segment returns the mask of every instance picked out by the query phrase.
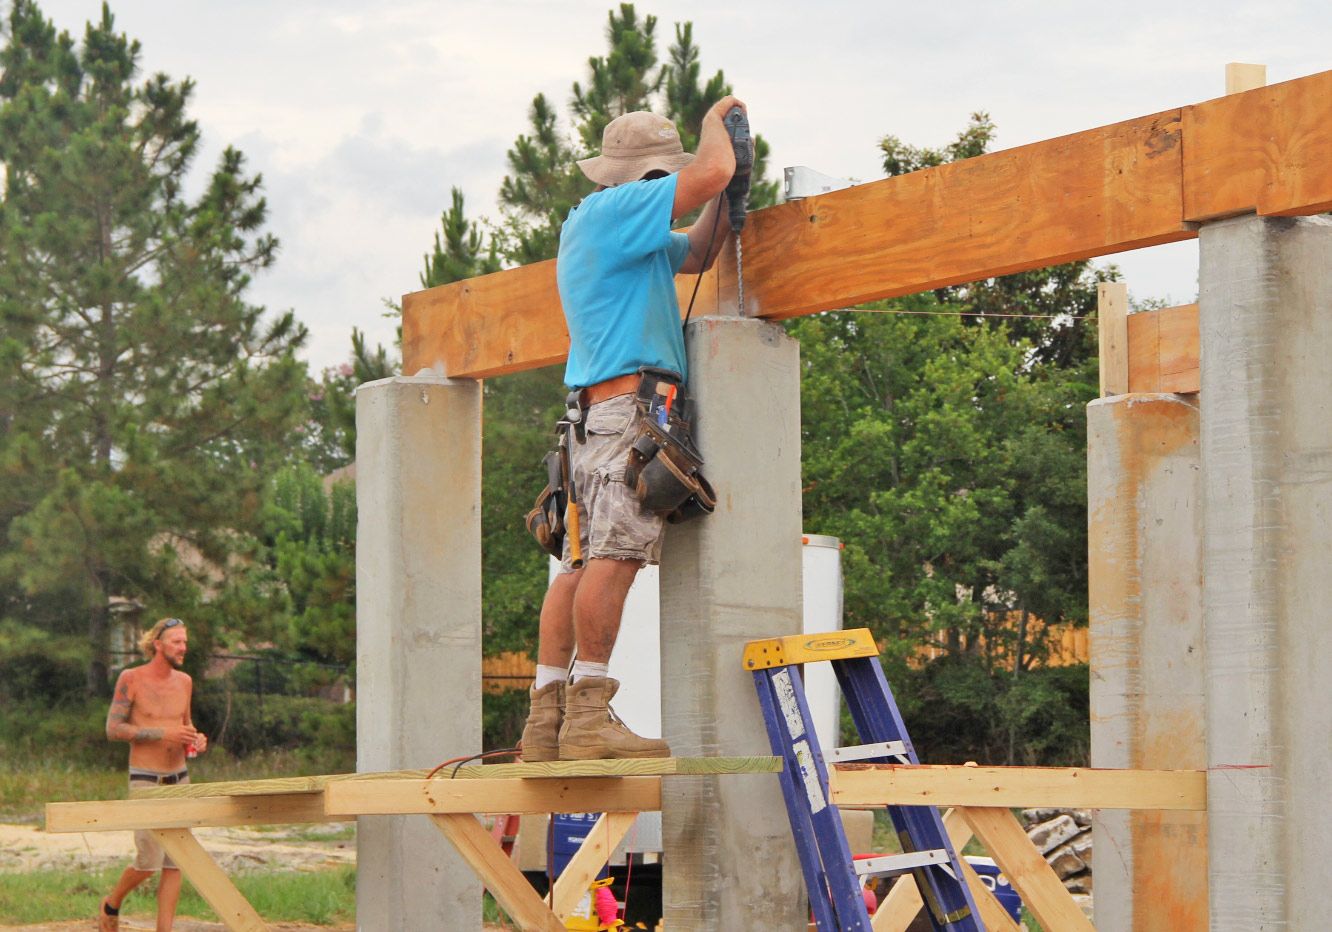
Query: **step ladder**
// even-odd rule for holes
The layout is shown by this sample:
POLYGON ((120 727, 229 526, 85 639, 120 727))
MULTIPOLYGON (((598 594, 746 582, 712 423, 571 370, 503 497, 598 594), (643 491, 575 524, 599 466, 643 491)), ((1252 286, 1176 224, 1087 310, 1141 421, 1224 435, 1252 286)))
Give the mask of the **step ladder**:
POLYGON ((822 932, 833 930, 871 930, 871 920, 861 890, 861 877, 911 873, 919 887, 932 928, 941 932, 985 932, 938 809, 930 806, 886 806, 903 849, 903 854, 853 861, 838 809, 830 803, 827 763, 847 762, 919 764, 878 659, 878 650, 869 630, 862 628, 816 635, 800 635, 752 641, 745 646, 742 663, 753 675, 773 754, 784 759, 781 785, 817 928, 822 932), (819 745, 804 692, 799 664, 830 661, 863 745, 838 749, 825 756, 819 745))

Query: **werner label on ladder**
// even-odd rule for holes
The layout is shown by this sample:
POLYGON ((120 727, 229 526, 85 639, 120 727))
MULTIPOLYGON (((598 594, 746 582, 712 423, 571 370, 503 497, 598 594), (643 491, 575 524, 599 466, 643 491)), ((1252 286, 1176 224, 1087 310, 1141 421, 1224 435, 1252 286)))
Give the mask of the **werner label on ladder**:
POLYGON ((752 672, 773 753, 783 759, 782 789, 817 928, 821 930, 871 930, 871 919, 860 890, 864 877, 911 873, 922 894, 931 927, 940 932, 985 932, 959 862, 937 808, 913 806, 886 806, 905 853, 853 861, 837 807, 830 805, 827 761, 849 760, 919 764, 878 659, 878 650, 867 628, 826 635, 800 635, 749 642, 743 654, 743 666, 752 672), (835 750, 826 759, 814 732, 798 665, 818 661, 831 662, 863 744, 835 750))

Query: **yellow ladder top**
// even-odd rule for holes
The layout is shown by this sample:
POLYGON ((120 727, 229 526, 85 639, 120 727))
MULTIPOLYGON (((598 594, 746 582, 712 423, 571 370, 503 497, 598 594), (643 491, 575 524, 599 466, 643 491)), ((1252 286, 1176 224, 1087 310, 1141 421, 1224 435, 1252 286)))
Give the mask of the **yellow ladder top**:
POLYGON ((874 656, 878 656, 878 648, 868 628, 859 628, 816 634, 803 634, 750 641, 745 646, 742 661, 745 670, 756 670, 803 663, 874 656))

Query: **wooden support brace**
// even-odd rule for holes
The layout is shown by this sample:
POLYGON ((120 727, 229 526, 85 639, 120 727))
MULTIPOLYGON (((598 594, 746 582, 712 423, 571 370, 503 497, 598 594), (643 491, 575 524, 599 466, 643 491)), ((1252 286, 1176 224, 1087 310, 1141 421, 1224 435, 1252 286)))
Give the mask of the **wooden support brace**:
POLYGON ((564 932, 564 925, 538 895, 513 862, 494 841, 474 815, 466 813, 444 813, 430 816, 434 823, 481 879, 502 909, 524 930, 542 930, 546 932, 564 932))
POLYGON ((839 764, 830 769, 830 802, 840 806, 928 805, 939 806, 1047 806, 1081 808, 1164 809, 1197 810, 1206 809, 1206 779, 1203 771, 1104 770, 1087 768, 984 767, 938 765, 839 764))
POLYGON ((188 829, 177 828, 173 829, 154 829, 153 833, 165 851, 213 909, 230 932, 262 932, 268 928, 259 915, 188 829))
POLYGON ((616 847, 633 825, 638 813, 631 812, 604 812, 588 833, 582 844, 561 873, 555 884, 553 896, 553 911, 562 922, 566 921, 616 847))
MULTIPOLYGON (((895 883, 874 915, 872 926, 873 932, 906 932, 924 904, 914 877, 908 873, 895 883)), ((987 932, 1021 932, 1018 926, 969 863, 961 859, 962 869, 987 932)), ((943 817, 944 825, 954 849, 959 854, 974 834, 959 809, 950 809, 943 817)))
POLYGON ((1006 808, 980 807, 966 807, 961 810, 964 818, 1022 898, 1024 906, 1033 914, 1045 929, 1063 932, 1095 932, 1094 928, 1042 855, 1037 851, 1011 811, 1006 808))

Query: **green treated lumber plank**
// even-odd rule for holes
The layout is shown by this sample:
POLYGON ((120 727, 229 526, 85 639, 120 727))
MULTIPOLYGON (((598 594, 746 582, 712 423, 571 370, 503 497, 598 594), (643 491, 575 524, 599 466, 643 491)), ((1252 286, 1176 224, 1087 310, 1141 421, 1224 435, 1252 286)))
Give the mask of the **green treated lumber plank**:
MULTIPOLYGON (((780 772, 782 766, 779 758, 767 756, 749 757, 679 758, 498 764, 460 767, 455 776, 452 768, 441 769, 436 779, 550 778, 624 776, 724 775, 780 772)), ((351 780, 380 779, 425 779, 430 770, 418 769, 375 773, 358 773, 274 778, 244 781, 224 781, 135 789, 129 794, 133 799, 189 798, 320 793, 330 783, 351 780)))

